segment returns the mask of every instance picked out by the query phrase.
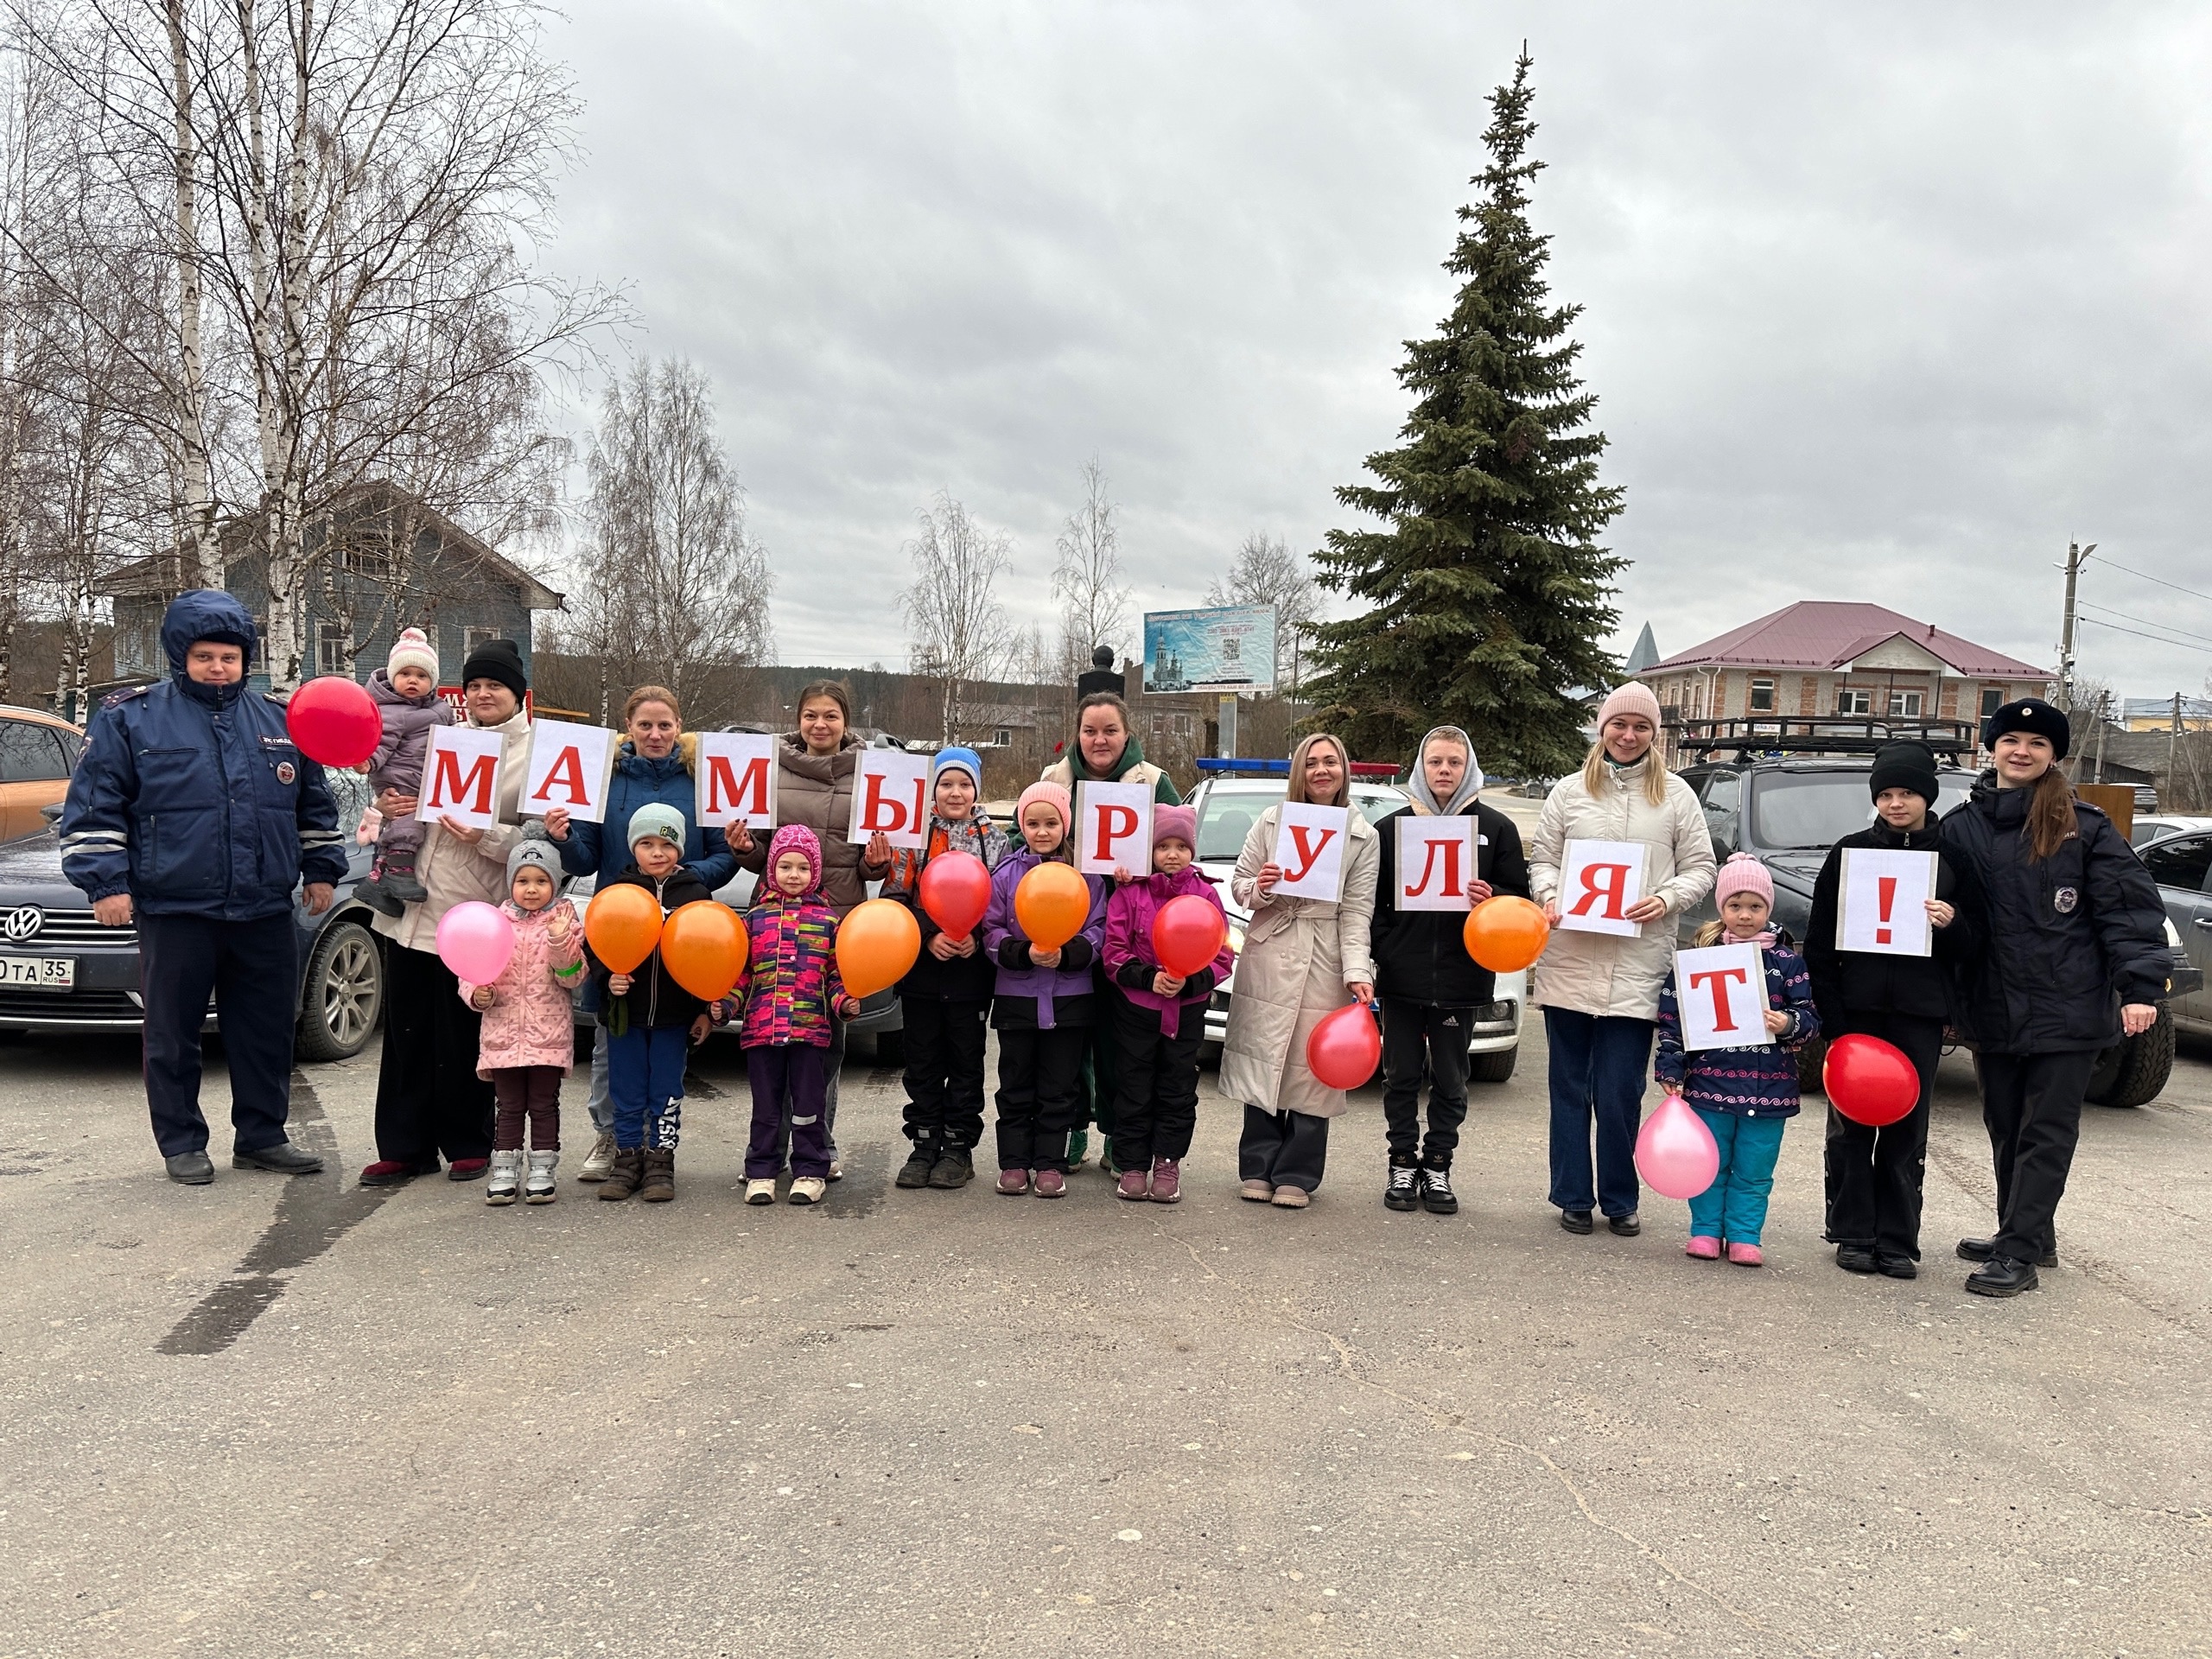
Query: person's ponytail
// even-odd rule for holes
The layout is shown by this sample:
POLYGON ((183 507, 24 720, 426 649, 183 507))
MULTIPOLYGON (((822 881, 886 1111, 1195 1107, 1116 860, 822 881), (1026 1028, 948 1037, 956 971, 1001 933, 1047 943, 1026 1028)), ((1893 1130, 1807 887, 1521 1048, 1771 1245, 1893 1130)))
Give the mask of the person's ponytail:
POLYGON ((2028 810, 2026 832, 2029 837, 2031 861, 2040 862, 2049 859, 2076 830, 2073 789, 2057 766, 2051 766, 2037 782, 2028 810))

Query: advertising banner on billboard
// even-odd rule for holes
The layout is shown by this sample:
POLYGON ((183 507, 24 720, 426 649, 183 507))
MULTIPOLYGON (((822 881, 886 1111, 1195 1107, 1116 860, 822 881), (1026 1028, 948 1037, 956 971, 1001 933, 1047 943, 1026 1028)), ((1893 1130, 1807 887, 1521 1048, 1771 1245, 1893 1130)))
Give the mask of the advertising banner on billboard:
POLYGON ((1143 690, 1147 693, 1255 693, 1274 690, 1277 615, 1272 607, 1212 608, 1146 613, 1143 619, 1143 690))

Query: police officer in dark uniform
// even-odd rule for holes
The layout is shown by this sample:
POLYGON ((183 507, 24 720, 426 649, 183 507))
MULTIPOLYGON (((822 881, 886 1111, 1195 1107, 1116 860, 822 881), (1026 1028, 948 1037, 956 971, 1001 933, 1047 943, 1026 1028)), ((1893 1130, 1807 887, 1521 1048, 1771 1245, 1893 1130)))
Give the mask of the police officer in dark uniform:
POLYGON ((291 1145, 286 1135, 299 973, 293 888, 302 879, 308 913, 325 912, 347 868, 334 804, 321 766, 300 753, 289 735, 281 700, 250 692, 244 679, 257 643, 254 620, 236 598, 219 590, 185 592, 167 608, 160 637, 173 674, 169 683, 130 690, 105 699, 70 785, 60 830, 65 875, 88 896, 102 925, 137 925, 143 1010, 143 1068, 155 1135, 172 1179, 197 1185, 213 1180, 208 1127, 199 1108, 202 1027, 212 990, 229 1062, 234 1130, 233 1167, 315 1173, 322 1160, 291 1145))

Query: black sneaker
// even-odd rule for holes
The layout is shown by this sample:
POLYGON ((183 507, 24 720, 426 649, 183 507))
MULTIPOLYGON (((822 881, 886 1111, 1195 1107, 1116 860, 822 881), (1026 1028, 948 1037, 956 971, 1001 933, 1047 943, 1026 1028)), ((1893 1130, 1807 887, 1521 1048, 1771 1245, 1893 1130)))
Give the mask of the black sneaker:
POLYGON ((1862 1274, 1872 1274, 1878 1271, 1877 1259, 1872 1249, 1864 1246, 1840 1244, 1835 1250, 1835 1263, 1845 1271, 1862 1274))
POLYGON ((1573 1234, 1590 1235, 1595 1228, 1592 1212, 1588 1210, 1562 1210, 1560 1216, 1560 1224, 1563 1230, 1573 1234))
POLYGON ((1389 1168, 1388 1181, 1383 1200, 1387 1208, 1395 1211, 1412 1211, 1418 1206, 1420 1200, 1420 1169, 1411 1162, 1402 1164, 1393 1161, 1389 1168))
POLYGON ((1459 1203, 1451 1187, 1448 1166, 1440 1167, 1424 1165, 1420 1171, 1421 1205, 1431 1214, 1444 1215, 1456 1214, 1459 1203))
POLYGON ((895 1177, 895 1186, 906 1189, 918 1189, 928 1185, 938 1159, 934 1149, 918 1144, 895 1177))
POLYGON ((971 1154, 963 1149, 948 1149, 938 1157, 930 1174, 928 1185, 933 1189, 951 1190, 965 1185, 974 1179, 975 1168, 971 1154))
MULTIPOLYGON (((1955 1253, 1961 1260, 1976 1262, 1986 1262, 1995 1257, 1994 1238, 1979 1237, 1967 1237, 1960 1239, 1955 1253)), ((2055 1250, 2038 1256, 2034 1265, 2041 1268, 2056 1268, 2058 1265, 2058 1259, 2055 1250)))
POLYGON ((1909 1281, 1917 1278, 1917 1265, 1914 1259, 1908 1255, 1879 1255, 1876 1257, 1878 1272, 1884 1276, 1909 1281))

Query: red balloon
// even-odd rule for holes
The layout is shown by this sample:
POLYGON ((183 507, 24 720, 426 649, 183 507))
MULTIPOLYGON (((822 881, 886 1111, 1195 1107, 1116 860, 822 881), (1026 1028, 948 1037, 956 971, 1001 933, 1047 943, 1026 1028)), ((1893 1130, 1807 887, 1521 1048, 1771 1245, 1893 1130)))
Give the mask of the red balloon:
POLYGON ((982 859, 969 852, 949 850, 926 861, 918 882, 918 897, 925 911, 949 938, 957 944, 967 938, 984 918, 990 896, 991 875, 982 859))
POLYGON ((1306 1062, 1314 1077, 1327 1088, 1347 1090, 1361 1087, 1372 1077, 1381 1060, 1381 1035, 1374 1016, 1364 1005, 1353 1002, 1324 1017, 1313 1029, 1306 1045, 1306 1062))
POLYGON ((1822 1066, 1823 1087, 1833 1106, 1847 1118, 1871 1128, 1897 1122, 1910 1114, 1917 1104, 1922 1088, 1919 1078, 1907 1055, 1892 1045, 1871 1034, 1853 1033, 1837 1037, 1830 1044, 1822 1066))
POLYGON ((1226 920, 1220 908, 1197 893, 1185 893, 1170 899, 1155 913, 1151 933, 1155 956, 1161 967, 1171 976, 1185 980, 1211 964, 1227 937, 1226 920))
POLYGON ((376 705, 365 689, 346 676, 330 675, 307 681, 292 694, 286 709, 287 728, 299 750, 308 758, 328 767, 356 768, 370 760, 381 741, 381 724, 376 705))

